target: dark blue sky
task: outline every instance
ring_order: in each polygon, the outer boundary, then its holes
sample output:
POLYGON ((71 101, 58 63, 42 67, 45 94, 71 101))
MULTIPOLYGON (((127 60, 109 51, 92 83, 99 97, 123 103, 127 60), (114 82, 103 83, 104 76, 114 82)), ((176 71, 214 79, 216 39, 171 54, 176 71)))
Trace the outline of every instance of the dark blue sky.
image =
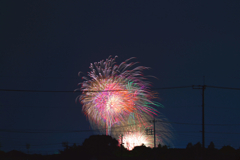
MULTIPOLYGON (((206 85, 240 88, 239 82, 240 78, 240 66, 239 62, 240 56, 240 10, 240 1, 225 1, 221 0, 215 1, 182 0, 146 1, 142 0, 136 1, 75 1, 71 2, 63 1, 4 1, 0 5, 1 22, 0 73, 0 89, 38 90, 61 91, 73 91, 81 80, 77 75, 80 70, 86 74, 89 70, 89 64, 106 58, 110 55, 118 55, 117 63, 134 56, 141 65, 152 68, 144 73, 155 76, 159 79, 149 79, 153 84, 153 88, 198 85, 202 85, 204 75, 206 85)), ((87 120, 81 111, 81 103, 75 103, 75 99, 79 93, 68 92, 64 93, 6 92, 1 91, 0 102, 0 139, 2 150, 7 151, 14 149, 25 151, 25 143, 31 144, 30 153, 53 153, 61 149, 61 142, 66 141, 80 144, 93 133, 87 120), (82 132, 70 133, 75 130, 82 130, 82 132), (42 133, 50 130, 54 133, 42 133), (30 131, 39 133, 27 133, 30 131)), ((239 124, 239 99, 240 91, 208 88, 205 91, 205 124, 232 124, 223 126, 206 126, 206 147, 212 140, 218 148, 228 144, 239 149, 240 133, 239 124)), ((158 90, 160 101, 166 108, 158 110, 172 122, 201 124, 201 91, 190 88, 185 89, 178 89, 158 90)), ((177 148, 185 148, 188 142, 196 143, 201 140, 201 125, 172 124, 175 137, 172 141, 177 148)))

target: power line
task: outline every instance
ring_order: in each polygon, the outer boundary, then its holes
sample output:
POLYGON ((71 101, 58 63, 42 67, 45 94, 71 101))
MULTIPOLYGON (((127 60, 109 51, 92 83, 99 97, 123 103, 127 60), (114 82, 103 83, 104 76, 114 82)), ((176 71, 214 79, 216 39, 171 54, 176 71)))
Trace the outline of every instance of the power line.
POLYGON ((205 132, 207 133, 220 134, 240 134, 240 133, 230 132, 205 132))
POLYGON ((58 76, 54 77, 41 77, 27 76, 0 76, 0 78, 14 78, 29 79, 58 79, 59 81, 59 79, 78 80, 82 78, 80 77, 59 77, 61 76, 57 77, 58 76))
MULTIPOLYGON (((100 91, 102 90, 97 91, 93 90, 80 90, 68 91, 58 90, 60 91, 46 90, 32 90, 16 89, 0 89, 0 91, 17 92, 68 92, 72 93, 77 92, 114 92, 125 91, 129 91, 127 90, 104 90, 100 91)), ((173 89, 177 89, 190 88, 194 86, 199 86, 197 85, 192 85, 190 86, 184 86, 170 87, 166 87, 152 88, 152 90, 158 90, 173 89)), ((213 86, 205 85, 206 87, 213 88, 223 89, 236 90, 240 90, 240 88, 228 87, 213 86)))
MULTIPOLYGON (((0 105, 0 109, 10 109, 8 108, 1 108, 2 107, 20 108, 24 107, 25 108, 40 108, 49 109, 47 108, 62 109, 64 108, 69 109, 77 109, 82 108, 78 106, 76 107, 72 107, 60 106, 56 107, 48 106, 34 106, 30 105, 32 106, 24 105, 4 105, 2 104, 0 105)), ((186 106, 167 106, 168 109, 175 108, 193 108, 200 107, 202 106, 196 105, 188 105, 190 106, 184 105, 186 106)), ((234 107, 218 107, 210 106, 206 106, 206 108, 210 108, 225 109, 230 109, 239 110, 240 108, 234 107)))
POLYGON ((14 130, 0 129, 0 132, 4 132, 15 133, 72 133, 87 132, 91 132, 95 130, 74 130, 70 131, 64 130, 66 131, 62 130, 45 130, 45 131, 43 130, 39 131, 23 130, 14 130))
MULTIPOLYGON (((97 91, 93 90, 79 90, 67 91, 63 91, 59 90, 61 91, 45 90, 24 90, 18 89, 20 90, 14 89, 0 89, 0 91, 16 92, 73 92, 71 93, 78 92, 114 92, 125 91, 129 91, 127 90, 103 90, 101 91, 102 90, 97 91)), ((185 88, 189 88, 192 86, 181 86, 177 87, 168 87, 156 88, 152 88, 152 90, 170 89, 176 89, 185 88)))
MULTIPOLYGON (((1 128, 0 132, 5 132, 20 133, 76 133, 93 131, 95 130, 81 130, 65 131, 28 131, 12 130, 2 130, 1 128)), ((157 132, 168 133, 202 133, 199 131, 168 131, 160 130, 156 130, 157 132)), ((206 132, 204 133, 220 134, 238 134, 236 135, 240 134, 239 132, 206 132)), ((120 131, 115 131, 118 132, 122 132, 120 131)), ((131 132, 133 131, 128 131, 131 132)), ((128 132, 127 130, 126 132, 128 132)))
POLYGON ((1 108, 1 107, 5 107, 18 108, 23 108, 21 107, 28 108, 44 108, 48 109, 49 108, 62 109, 62 108, 71 109, 76 108, 77 109, 81 108, 80 109, 82 108, 79 106, 71 107, 61 106, 57 107, 45 106, 34 106, 20 105, 22 106, 14 105, 1 105, 0 104, 0 109, 10 109, 8 108, 1 108))
POLYGON ((9 89, 0 89, 0 91, 15 92, 73 92, 71 93, 76 92, 83 92, 81 91, 59 91, 45 90, 23 90, 9 89))
MULTIPOLYGON (((194 123, 190 123, 176 122, 164 121, 156 120, 156 122, 170 123, 174 124, 178 124, 191 125, 201 125, 203 124, 194 123)), ((206 124, 204 125, 215 126, 228 126, 232 125, 236 126, 240 125, 240 124, 206 124)))
MULTIPOLYGON (((36 131, 32 130, 18 130, 4 129, 0 129, 0 132, 4 132, 19 133, 73 133, 86 132, 90 132, 94 131, 103 130, 107 128, 100 128, 102 129, 85 130, 34 130, 36 131)), ((189 123, 173 122, 168 121, 164 121, 156 120, 156 122, 169 123, 175 124, 192 125, 201 125, 203 124, 189 123)), ((240 124, 206 124, 204 125, 215 126, 239 126, 240 124)), ((135 124, 131 124, 123 126, 112 127, 112 129, 128 127, 128 126, 132 126, 141 124, 143 123, 133 123, 135 124)), ((215 132, 206 132, 209 133, 215 133, 215 132)), ((164 132, 169 132, 167 131, 161 131, 164 132)), ((175 132, 173 131, 168 131, 171 132, 175 132)), ((119 131, 118 131, 116 132, 121 132, 119 131)), ((219 132, 216 132, 216 134, 217 133, 219 132)))
POLYGON ((240 90, 240 88, 229 87, 225 87, 213 86, 208 86, 208 85, 205 87, 213 88, 222 89, 235 90, 240 90))

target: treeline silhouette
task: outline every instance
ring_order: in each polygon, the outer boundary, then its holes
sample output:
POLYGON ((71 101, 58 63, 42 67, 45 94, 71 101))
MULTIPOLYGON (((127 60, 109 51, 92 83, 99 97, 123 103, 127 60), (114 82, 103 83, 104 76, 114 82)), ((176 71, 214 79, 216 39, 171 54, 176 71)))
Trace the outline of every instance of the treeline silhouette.
POLYGON ((169 148, 165 144, 163 147, 160 143, 157 148, 153 148, 147 147, 143 144, 140 146, 135 147, 132 151, 129 151, 121 145, 118 144, 118 141, 110 136, 104 135, 92 135, 84 141, 82 145, 78 145, 74 144, 70 147, 67 141, 62 143, 64 150, 59 150, 59 154, 48 155, 34 154, 27 154, 20 151, 14 150, 8 152, 0 151, 0 159, 3 160, 66 160, 122 160, 197 160, 201 159, 208 160, 240 160, 240 149, 237 150, 230 146, 224 146, 220 149, 216 149, 213 142, 210 143, 207 148, 203 149, 201 143, 199 142, 193 145, 192 143, 188 143, 185 149, 169 148))

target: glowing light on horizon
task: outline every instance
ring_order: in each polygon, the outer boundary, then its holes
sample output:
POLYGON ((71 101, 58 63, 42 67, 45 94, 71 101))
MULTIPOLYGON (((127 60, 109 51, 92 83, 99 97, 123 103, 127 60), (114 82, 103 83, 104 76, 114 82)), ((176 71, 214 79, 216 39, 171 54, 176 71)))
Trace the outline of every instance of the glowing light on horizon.
MULTIPOLYGON (((125 133, 122 139, 123 139, 123 145, 126 149, 131 150, 135 148, 133 147, 144 145, 147 147, 153 147, 152 137, 151 139, 150 136, 147 135, 143 132, 128 132, 126 133, 125 133)), ((119 137, 119 143, 121 143, 121 137, 119 137)))

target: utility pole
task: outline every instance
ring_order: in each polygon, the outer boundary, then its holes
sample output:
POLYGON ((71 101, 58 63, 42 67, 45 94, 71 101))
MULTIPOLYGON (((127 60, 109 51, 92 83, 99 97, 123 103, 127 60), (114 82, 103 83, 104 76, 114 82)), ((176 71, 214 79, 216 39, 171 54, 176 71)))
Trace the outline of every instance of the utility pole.
POLYGON ((154 137, 154 148, 156 148, 156 137, 155 124, 156 121, 154 117, 154 120, 150 120, 150 122, 153 122, 153 130, 151 129, 146 129, 146 135, 153 135, 154 137))
POLYGON ((204 92, 206 88, 206 87, 204 84, 202 87, 202 146, 204 150, 205 146, 205 135, 204 120, 204 92))
POLYGON ((153 121, 154 127, 154 148, 156 148, 156 137, 155 124, 156 120, 155 122, 155 117, 153 121))
POLYGON ((204 121, 204 92, 206 88, 206 85, 193 85, 192 88, 195 89, 202 89, 202 147, 204 150, 205 146, 205 136, 204 121))

